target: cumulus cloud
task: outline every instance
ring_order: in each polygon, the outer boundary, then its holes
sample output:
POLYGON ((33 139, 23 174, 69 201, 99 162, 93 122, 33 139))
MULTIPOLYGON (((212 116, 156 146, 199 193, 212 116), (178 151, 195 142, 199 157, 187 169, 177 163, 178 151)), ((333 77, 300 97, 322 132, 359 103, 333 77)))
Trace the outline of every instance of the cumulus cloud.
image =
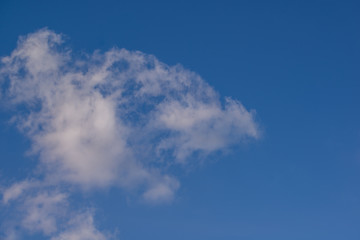
MULTIPOLYGON (((87 189, 117 186, 127 189, 143 189, 142 196, 145 200, 152 202, 171 201, 180 184, 176 178, 167 173, 164 166, 175 165, 185 166, 196 161, 195 154, 200 153, 206 156, 214 152, 221 151, 246 139, 259 137, 258 127, 254 119, 254 112, 246 109, 239 101, 228 98, 222 101, 217 92, 196 74, 183 68, 179 65, 169 66, 157 60, 154 56, 135 51, 114 48, 105 52, 96 51, 91 54, 80 54, 74 53, 64 45, 63 36, 47 29, 43 29, 19 39, 17 48, 9 56, 1 58, 0 79, 2 83, 2 100, 17 110, 13 120, 19 128, 32 141, 32 152, 39 156, 39 165, 48 187, 69 184, 87 189)), ((28 215, 24 217, 23 226, 50 234, 57 232, 54 210, 66 201, 66 193, 47 192, 27 199, 25 203, 28 215)), ((104 239, 98 231, 92 228, 92 218, 87 218, 85 225, 62 234, 52 239, 104 239), (75 237, 76 233, 94 237, 75 237)), ((33 185, 26 181, 15 184, 3 192, 3 202, 6 203, 17 198, 33 185)))

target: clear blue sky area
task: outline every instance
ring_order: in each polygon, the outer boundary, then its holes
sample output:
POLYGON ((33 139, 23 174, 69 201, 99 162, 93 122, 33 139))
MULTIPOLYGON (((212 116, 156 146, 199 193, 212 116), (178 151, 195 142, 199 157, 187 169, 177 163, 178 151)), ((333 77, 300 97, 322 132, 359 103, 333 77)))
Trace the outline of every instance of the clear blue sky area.
MULTIPOLYGON (((161 61, 170 65, 180 64, 186 68, 197 73, 221 95, 238 99, 247 108, 256 111, 256 120, 262 132, 261 138, 241 144, 225 154, 220 154, 188 169, 177 168, 174 173, 182 184, 171 203, 153 205, 130 200, 125 192, 116 188, 80 193, 73 197, 75 204, 87 204, 96 208, 96 225, 108 232, 118 228, 119 239, 126 240, 154 239, 159 240, 314 240, 360 240, 360 81, 360 1, 128 1, 39 1, 1 0, 0 5, 0 56, 8 56, 15 48, 19 36, 34 32, 44 27, 66 36, 66 44, 77 52, 106 51, 115 46, 155 55, 161 61)), ((37 163, 36 156, 27 156, 31 142, 13 126, 7 123, 13 113, 3 107, 0 112, 0 167, 1 181, 6 184, 31 176, 37 163)), ((39 234, 30 234, 24 239, 49 239, 39 234)), ((12 213, 4 212, 0 214, 1 223, 12 213)))

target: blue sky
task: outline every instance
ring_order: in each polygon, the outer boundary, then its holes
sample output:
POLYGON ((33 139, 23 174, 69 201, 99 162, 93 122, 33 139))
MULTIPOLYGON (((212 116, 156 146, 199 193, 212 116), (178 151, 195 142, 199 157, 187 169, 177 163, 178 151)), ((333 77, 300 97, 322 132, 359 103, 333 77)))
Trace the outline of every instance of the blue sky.
POLYGON ((0 3, 1 108, 0 117, 1 239, 89 239, 93 240, 124 239, 242 239, 246 240, 329 239, 360 239, 360 151, 359 72, 360 34, 358 30, 360 4, 356 1, 108 1, 4 1, 0 3))

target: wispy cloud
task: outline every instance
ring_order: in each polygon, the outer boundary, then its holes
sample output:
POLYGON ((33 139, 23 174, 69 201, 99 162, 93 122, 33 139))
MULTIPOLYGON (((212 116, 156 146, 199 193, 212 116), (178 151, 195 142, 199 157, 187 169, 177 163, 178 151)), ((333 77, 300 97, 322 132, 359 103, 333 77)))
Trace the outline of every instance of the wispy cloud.
POLYGON ((73 219, 69 222, 65 230, 58 235, 51 238, 51 240, 78 240, 82 239, 101 240, 105 240, 110 238, 112 236, 109 236, 103 233, 96 229, 94 225, 93 215, 90 213, 83 213, 78 215, 73 219))
MULTIPOLYGON (((178 66, 169 66, 157 60, 154 56, 135 51, 114 48, 106 52, 96 51, 89 55, 72 53, 63 43, 63 36, 46 29, 42 29, 19 40, 17 48, 8 56, 3 58, 0 73, 4 88, 2 99, 15 108, 19 110, 13 120, 19 128, 32 141, 32 152, 38 155, 43 176, 41 181, 46 182, 46 188, 63 184, 69 184, 86 189, 116 186, 126 189, 143 189, 142 196, 145 200, 152 202, 171 201, 180 184, 177 179, 166 172, 166 165, 186 165, 196 160, 193 155, 200 153, 206 156, 214 152, 223 150, 248 138, 258 138, 259 134, 258 127, 254 120, 254 113, 247 111, 240 102, 229 98, 222 102, 218 94, 196 74, 178 66)), ((24 198, 27 213, 22 222, 25 229, 42 232, 51 236, 55 239, 82 239, 73 236, 81 233, 89 239, 105 239, 105 237, 93 227, 92 216, 88 214, 86 222, 78 228, 70 229, 59 235, 56 220, 58 215, 53 212, 54 208, 65 201, 68 192, 55 192, 49 189, 39 195, 24 198), (46 223, 39 219, 47 219, 46 223)), ((3 192, 3 200, 5 204, 18 197, 31 185, 27 180, 15 184, 3 192)), ((37 185, 35 190, 39 192, 42 184, 37 185)))

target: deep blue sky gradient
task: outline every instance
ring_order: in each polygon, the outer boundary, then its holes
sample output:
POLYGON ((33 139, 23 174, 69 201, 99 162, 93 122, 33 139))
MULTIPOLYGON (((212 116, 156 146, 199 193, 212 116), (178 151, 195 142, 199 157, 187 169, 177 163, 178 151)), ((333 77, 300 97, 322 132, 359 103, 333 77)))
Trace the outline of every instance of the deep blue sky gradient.
MULTIPOLYGON (((162 61, 170 65, 180 63, 186 68, 198 73, 223 96, 230 96, 241 101, 248 109, 255 109, 264 136, 258 141, 250 142, 228 154, 189 171, 178 171, 182 185, 173 204, 155 206, 129 201, 125 193, 115 188, 93 193, 91 200, 86 200, 87 196, 77 196, 78 200, 88 201, 97 208, 98 223, 104 230, 118 228, 120 239, 133 240, 153 239, 222 240, 242 239, 247 240, 302 240, 337 239, 360 240, 360 56, 360 2, 356 1, 110 1, 38 1, 2 0, 0 4, 0 56, 8 55, 15 48, 18 37, 45 27, 67 36, 69 45, 76 51, 92 52, 96 49, 107 50, 114 46, 153 54, 162 61)), ((30 144, 14 127, 6 123, 11 113, 2 108, 0 115, 0 170, 2 179, 22 179, 35 164, 35 160, 24 155, 30 144)))

